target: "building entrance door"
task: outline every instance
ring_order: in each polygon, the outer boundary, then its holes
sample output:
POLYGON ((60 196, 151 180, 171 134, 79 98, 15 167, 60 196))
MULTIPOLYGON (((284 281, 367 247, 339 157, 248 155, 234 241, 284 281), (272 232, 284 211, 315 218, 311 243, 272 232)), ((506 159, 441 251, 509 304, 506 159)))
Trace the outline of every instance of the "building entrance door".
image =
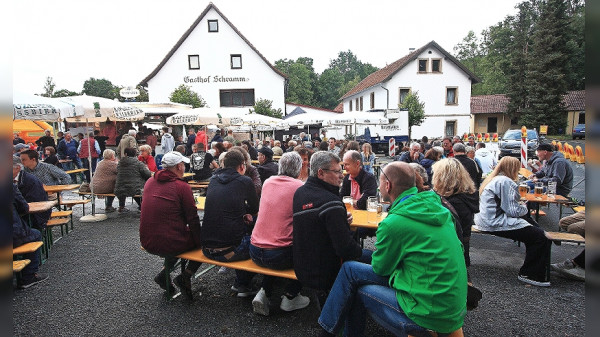
POLYGON ((497 117, 488 117, 487 130, 488 133, 493 133, 497 132, 497 117))

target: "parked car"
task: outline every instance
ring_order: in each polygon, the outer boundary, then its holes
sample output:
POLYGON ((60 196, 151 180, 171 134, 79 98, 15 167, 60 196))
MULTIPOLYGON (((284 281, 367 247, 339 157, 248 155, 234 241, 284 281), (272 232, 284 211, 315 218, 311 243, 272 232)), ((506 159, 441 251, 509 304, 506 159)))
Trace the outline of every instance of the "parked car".
MULTIPOLYGON (((520 158, 521 140, 521 129, 508 129, 504 134, 499 141, 498 147, 500 151, 499 158, 506 156, 511 156, 520 158)), ((539 139, 537 131, 527 129, 527 136, 528 158, 537 158, 536 153, 537 148, 539 143, 539 139)))
POLYGON ((578 124, 573 128, 572 137, 574 139, 578 138, 583 139, 585 138, 585 124, 578 124))

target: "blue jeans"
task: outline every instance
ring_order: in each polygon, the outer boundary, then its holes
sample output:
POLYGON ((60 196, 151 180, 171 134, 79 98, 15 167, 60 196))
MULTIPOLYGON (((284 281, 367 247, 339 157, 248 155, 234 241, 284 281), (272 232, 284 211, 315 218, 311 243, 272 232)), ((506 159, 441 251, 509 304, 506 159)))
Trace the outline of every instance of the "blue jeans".
MULTIPOLYGON (((31 261, 30 264, 25 267, 21 272, 22 283, 26 283, 33 279, 38 270, 40 265, 41 255, 41 248, 32 253, 23 254, 23 259, 28 259, 31 261)), ((34 239, 31 241, 42 241, 42 237, 41 232, 36 229, 32 228, 30 229, 33 235, 34 233, 34 239)))
POLYGON ((388 277, 376 275, 370 265, 354 261, 344 263, 329 294, 318 321, 323 328, 330 333, 337 334, 345 323, 344 336, 364 336, 367 311, 376 322, 397 336, 406 336, 410 334, 414 336, 431 336, 427 330, 419 326, 406 316, 398 303, 395 290, 388 285, 388 277))
MULTIPOLYGON (((225 250, 220 252, 216 252, 209 248, 203 248, 203 252, 205 256, 211 259, 222 262, 230 262, 241 261, 250 259, 249 249, 250 243, 250 236, 244 236, 238 246, 233 248, 230 250, 225 250), (227 257, 227 255, 233 251, 233 255, 227 257)), ((244 286, 249 287, 252 279, 255 273, 253 273, 241 270, 235 270, 236 276, 235 286, 244 286)))
MULTIPOLYGON (((293 250, 292 246, 273 249, 265 249, 257 247, 251 244, 250 247, 250 255, 253 261, 258 265, 267 268, 281 270, 293 268, 293 250)), ((299 293, 302 288, 302 284, 296 280, 291 280, 286 284, 285 292, 291 299, 299 293)), ((262 287, 265 291, 266 295, 270 296, 273 288, 273 284, 276 277, 264 275, 262 283, 262 287)))

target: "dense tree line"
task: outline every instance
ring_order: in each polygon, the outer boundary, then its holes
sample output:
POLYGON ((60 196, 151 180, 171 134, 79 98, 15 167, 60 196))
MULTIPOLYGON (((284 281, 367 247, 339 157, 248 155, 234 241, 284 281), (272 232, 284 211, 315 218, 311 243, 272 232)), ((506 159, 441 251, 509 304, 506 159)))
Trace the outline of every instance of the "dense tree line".
POLYGON ((523 124, 533 128, 543 124, 549 125, 549 133, 565 132, 566 116, 562 98, 569 90, 584 90, 585 41, 584 37, 585 15, 585 3, 581 0, 529 0, 516 5, 518 12, 513 16, 508 16, 502 21, 487 28, 478 36, 472 31, 454 48, 455 56, 483 81, 472 87, 472 95, 497 94, 506 94, 510 100, 508 112, 511 118, 517 119, 519 125, 523 124))

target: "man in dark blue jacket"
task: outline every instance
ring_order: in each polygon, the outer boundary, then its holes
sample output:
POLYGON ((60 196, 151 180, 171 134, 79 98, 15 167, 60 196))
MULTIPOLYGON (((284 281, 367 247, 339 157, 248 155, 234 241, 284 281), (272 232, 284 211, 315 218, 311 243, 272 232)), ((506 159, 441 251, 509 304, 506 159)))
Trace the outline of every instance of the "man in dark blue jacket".
MULTIPOLYGON (((13 201, 12 206, 13 232, 12 236, 13 240, 13 248, 17 247, 29 242, 37 241, 41 241, 42 237, 40 231, 29 227, 22 219, 21 217, 27 215, 29 210, 29 206, 19 191, 18 187, 13 183, 13 201)), ((23 289, 27 288, 45 280, 49 277, 44 274, 38 273, 40 262, 40 249, 32 253, 23 254, 23 258, 32 261, 21 272, 21 277, 17 285, 18 288, 23 289)))
MULTIPOLYGON (((224 168, 216 171, 210 181, 206 195, 204 219, 201 232, 201 238, 204 256, 222 262, 230 262, 250 259, 249 250, 252 216, 258 213, 259 200, 252 180, 244 175, 246 170, 246 164, 244 156, 238 151, 228 151, 224 158, 224 168)), ((238 293, 238 297, 244 297, 255 295, 259 290, 251 287, 250 283, 254 274, 246 271, 236 270, 236 280, 231 289, 238 293)))
MULTIPOLYGON (((13 180, 26 202, 31 202, 48 201, 48 196, 44 189, 41 181, 35 176, 29 173, 24 170, 19 158, 13 157, 13 180)), ((32 227, 41 231, 46 227, 46 224, 51 215, 51 210, 47 210, 49 211, 32 214, 30 218, 32 227)), ((24 220, 27 222, 28 214, 24 220)))

